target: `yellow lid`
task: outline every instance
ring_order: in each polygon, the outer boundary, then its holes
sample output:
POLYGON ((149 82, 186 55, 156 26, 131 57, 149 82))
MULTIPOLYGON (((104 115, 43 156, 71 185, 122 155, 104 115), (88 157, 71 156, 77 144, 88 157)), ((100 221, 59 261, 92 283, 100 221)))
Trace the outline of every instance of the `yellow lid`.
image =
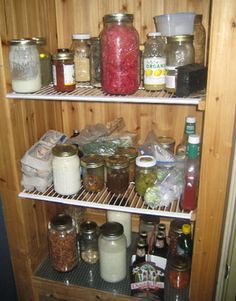
POLYGON ((182 226, 182 230, 183 234, 189 234, 191 232, 191 228, 190 224, 183 224, 182 226))

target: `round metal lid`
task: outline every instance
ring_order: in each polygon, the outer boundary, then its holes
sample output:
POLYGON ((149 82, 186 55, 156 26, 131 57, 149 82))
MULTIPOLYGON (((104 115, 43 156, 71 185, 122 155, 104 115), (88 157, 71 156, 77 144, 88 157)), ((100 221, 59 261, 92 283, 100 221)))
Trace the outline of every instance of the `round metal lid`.
POLYGON ((122 225, 120 223, 116 222, 108 222, 104 224, 103 224, 101 228, 102 234, 107 237, 114 237, 114 238, 123 234, 124 230, 122 225))
POLYGON ((75 145, 69 144, 58 144, 52 148, 52 154, 57 157, 69 157, 77 154, 77 147, 75 145))
POLYGON ((176 35, 178 36, 173 36, 167 37, 167 41, 170 42, 178 42, 189 41, 193 41, 193 35, 176 35))
POLYGON ((71 60, 75 57, 74 56, 72 52, 59 52, 55 54, 52 56, 53 61, 54 60, 71 60))
POLYGON ((32 40, 34 40, 36 43, 36 45, 45 45, 46 43, 46 38, 44 37, 33 37, 32 40))
POLYGON ((168 147, 175 144, 175 142, 174 138, 166 136, 161 136, 157 137, 157 142, 163 146, 164 147, 168 147))
POLYGON ((169 266, 174 269, 181 272, 188 271, 190 268, 190 260, 187 258, 183 256, 175 256, 171 258, 170 258, 169 262, 169 266))
POLYGON ((109 157, 106 160, 106 166, 109 167, 110 167, 114 169, 118 169, 125 168, 129 166, 129 160, 126 156, 118 155, 113 155, 109 157))
POLYGON ((72 217, 66 214, 62 213, 53 217, 50 222, 51 228, 55 230, 60 231, 70 230, 73 226, 73 222, 72 217))
POLYGON ((133 159, 137 157, 138 156, 138 152, 136 148, 134 147, 118 147, 116 151, 116 154, 123 155, 131 159, 133 159))
POLYGON ((36 45, 36 41, 32 40, 34 39, 28 38, 22 38, 20 39, 13 39, 9 41, 10 45, 12 46, 23 45, 21 46, 26 45, 36 45))
POLYGON ((133 14, 125 14, 119 13, 115 13, 113 14, 108 14, 103 17, 104 22, 106 23, 115 22, 119 22, 123 21, 128 22, 133 22, 133 18, 134 18, 133 14))
POLYGON ((81 165, 84 167, 92 168, 96 168, 99 167, 104 166, 105 163, 103 157, 99 155, 91 154, 92 155, 87 155, 82 157, 81 160, 81 165))
POLYGON ((91 221, 86 221, 82 223, 81 223, 80 227, 80 231, 83 233, 87 234, 91 234, 97 231, 97 224, 95 222, 91 221))

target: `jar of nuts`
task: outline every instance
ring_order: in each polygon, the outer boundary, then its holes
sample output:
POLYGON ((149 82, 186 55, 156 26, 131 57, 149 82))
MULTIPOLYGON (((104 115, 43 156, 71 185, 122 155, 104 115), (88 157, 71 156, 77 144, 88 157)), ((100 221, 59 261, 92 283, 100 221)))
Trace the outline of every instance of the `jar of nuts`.
POLYGON ((51 262, 54 269, 60 272, 67 272, 73 269, 77 265, 78 261, 77 241, 76 236, 76 229, 74 220, 68 215, 63 213, 57 215, 52 218, 48 225, 48 230, 49 250, 51 262))

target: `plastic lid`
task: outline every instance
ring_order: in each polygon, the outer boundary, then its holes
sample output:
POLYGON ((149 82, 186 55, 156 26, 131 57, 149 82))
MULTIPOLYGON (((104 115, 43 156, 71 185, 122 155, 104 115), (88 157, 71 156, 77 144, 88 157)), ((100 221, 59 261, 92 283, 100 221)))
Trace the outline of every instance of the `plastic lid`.
POLYGON ((191 231, 191 226, 188 224, 183 224, 182 226, 182 230, 183 234, 189 234, 191 231))
POLYGON ((124 231, 123 227, 120 223, 116 222, 108 222, 104 224, 103 224, 101 228, 102 233, 104 236, 111 237, 115 237, 120 236, 122 235, 124 231))
POLYGON ((199 144, 200 142, 200 136, 195 134, 191 135, 189 135, 188 139, 188 143, 193 144, 199 144))
POLYGON ((73 34, 72 37, 73 40, 85 40, 90 39, 90 34, 86 33, 82 33, 84 34, 73 34))
POLYGON ((153 156, 145 155, 143 156, 138 156, 136 159, 136 165, 139 167, 154 167, 156 164, 156 160, 153 156))
POLYGON ((161 36, 161 32, 149 32, 148 34, 148 38, 149 37, 161 36))
POLYGON ((77 154, 77 147, 75 145, 69 144, 58 144, 52 148, 52 153, 54 156, 61 157, 69 157, 74 155, 77 154))
POLYGON ((189 123, 196 123, 196 118, 193 116, 187 116, 186 118, 186 122, 189 123))

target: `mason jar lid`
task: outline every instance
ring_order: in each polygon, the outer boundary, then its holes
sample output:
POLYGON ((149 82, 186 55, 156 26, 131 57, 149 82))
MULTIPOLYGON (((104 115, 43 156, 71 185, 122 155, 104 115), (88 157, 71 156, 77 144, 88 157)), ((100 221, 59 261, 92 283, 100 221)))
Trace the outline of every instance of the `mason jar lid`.
POLYGON ((77 147, 75 145, 69 144, 58 144, 52 148, 52 154, 57 157, 69 157, 77 154, 77 147))
POLYGON ((113 155, 107 158, 106 161, 106 166, 114 169, 118 169, 125 168, 129 166, 129 160, 126 156, 120 155, 116 154, 118 155, 113 155))
POLYGON ((52 229, 59 231, 63 231, 72 229, 73 227, 73 222, 72 217, 66 214, 62 213, 53 217, 49 223, 52 229))
POLYGON ((136 165, 139 167, 154 167, 156 164, 156 159, 152 156, 146 155, 142 155, 144 156, 138 156, 136 159, 136 165))
POLYGON ((104 160, 102 156, 93 154, 88 155, 84 156, 81 159, 81 164, 83 167, 94 168, 100 167, 105 165, 104 160))
POLYGON ((158 137, 157 138, 157 142, 164 148, 169 148, 175 144, 175 142, 174 138, 166 136, 160 136, 158 137))
POLYGON ((129 22, 133 22, 133 18, 134 18, 133 14, 125 14, 119 13, 116 13, 112 14, 108 14, 103 17, 103 19, 105 23, 116 22, 124 21, 129 22))
POLYGON ((195 134, 191 134, 193 135, 189 135, 188 139, 188 143, 193 144, 199 144, 200 142, 200 136, 195 134))
POLYGON ((149 32, 148 35, 148 37, 154 37, 161 36, 161 32, 149 32))
POLYGON ((77 34, 73 34, 72 37, 73 40, 86 40, 90 39, 90 34, 88 33, 81 33, 77 34))
POLYGON ((59 52, 55 54, 52 57, 52 59, 56 61, 59 60, 71 60, 75 57, 74 56, 72 52, 59 52))
POLYGON ((60 48, 56 50, 58 51, 56 52, 61 53, 69 53, 70 52, 69 48, 60 48))
POLYGON ((107 237, 111 237, 110 238, 114 237, 114 238, 122 235, 124 231, 123 227, 120 223, 116 222, 108 222, 104 224, 103 224, 101 228, 102 234, 107 237))
POLYGON ((36 45, 45 45, 46 43, 46 38, 44 37, 32 37, 32 41, 33 39, 36 43, 36 45))
POLYGON ((29 38, 23 38, 19 39, 14 39, 10 40, 10 45, 12 46, 23 45, 21 46, 26 45, 36 45, 36 43, 33 39, 29 38))
POLYGON ((176 35, 178 36, 173 36, 167 37, 167 42, 176 42, 189 41, 193 41, 193 35, 176 35))
POLYGON ((97 230, 97 224, 95 222, 91 221, 86 221, 82 223, 81 223, 80 227, 80 231, 85 234, 91 234, 96 232, 97 230))
POLYGON ((170 258, 169 262, 169 266, 174 269, 181 272, 188 271, 190 268, 190 263, 189 259, 185 258, 187 257, 179 256, 175 256, 171 258, 170 258))
POLYGON ((195 123, 196 122, 196 118, 193 116, 187 116, 186 118, 186 122, 189 123, 195 123))
POLYGON ((137 157, 138 156, 138 152, 136 148, 134 147, 118 147, 116 150, 116 154, 123 155, 131 159, 133 159, 137 157))

